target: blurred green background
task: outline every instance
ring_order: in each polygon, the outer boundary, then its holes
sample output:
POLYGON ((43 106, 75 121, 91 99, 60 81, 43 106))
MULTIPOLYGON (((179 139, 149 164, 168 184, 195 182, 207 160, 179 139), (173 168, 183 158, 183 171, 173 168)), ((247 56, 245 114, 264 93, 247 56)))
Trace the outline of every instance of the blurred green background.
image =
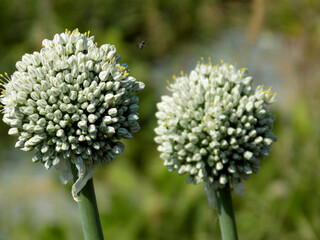
MULTIPOLYGON (((0 0, 0 72, 15 72, 15 63, 25 53, 40 50, 43 38, 52 39, 54 34, 78 27, 82 33, 90 29, 99 44, 110 43, 115 45, 124 62, 128 63, 132 75, 147 85, 140 95, 140 122, 143 129, 126 143, 125 153, 110 164, 99 167, 94 177, 102 225, 106 239, 127 240, 141 239, 152 240, 192 240, 221 239, 216 211, 208 206, 203 184, 187 185, 185 176, 180 176, 175 172, 168 172, 159 156, 153 139, 154 135, 156 103, 162 94, 166 94, 166 81, 182 70, 189 72, 201 57, 211 56, 214 62, 223 61, 233 63, 237 62, 239 67, 247 67, 255 85, 263 84, 278 93, 277 102, 271 106, 271 111, 277 115, 274 130, 279 139, 273 146, 270 156, 263 160, 260 172, 245 183, 247 192, 244 197, 234 196, 235 211, 240 239, 290 240, 295 239, 320 239, 320 196, 319 191, 320 173, 320 106, 320 0, 212 0, 149 0, 72 1, 62 0, 0 0), (147 44, 141 52, 137 46, 143 39, 147 44)), ((7 136, 8 127, 1 121, 0 128, 0 240, 63 239, 83 239, 77 204, 73 201, 70 191, 71 185, 63 186, 58 179, 59 173, 53 169, 47 170, 40 164, 32 164, 31 154, 14 149, 16 138, 7 136)))

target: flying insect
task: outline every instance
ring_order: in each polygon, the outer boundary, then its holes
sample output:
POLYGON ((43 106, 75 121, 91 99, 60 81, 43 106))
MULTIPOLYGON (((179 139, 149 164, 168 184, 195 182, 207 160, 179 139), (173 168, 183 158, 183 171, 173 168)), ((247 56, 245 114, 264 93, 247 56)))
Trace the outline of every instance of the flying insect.
POLYGON ((141 50, 145 47, 146 43, 145 41, 141 41, 138 46, 139 50, 141 50))

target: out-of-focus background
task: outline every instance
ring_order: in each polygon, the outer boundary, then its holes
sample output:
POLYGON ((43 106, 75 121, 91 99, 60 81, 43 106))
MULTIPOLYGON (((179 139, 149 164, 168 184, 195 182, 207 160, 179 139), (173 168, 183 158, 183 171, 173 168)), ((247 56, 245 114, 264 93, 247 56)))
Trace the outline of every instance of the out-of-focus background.
MULTIPOLYGON (((54 34, 78 27, 82 33, 90 29, 99 44, 110 43, 115 45, 124 62, 128 63, 132 75, 147 85, 140 95, 140 121, 142 130, 126 143, 125 153, 110 164, 99 167, 94 177, 102 225, 106 239, 127 240, 172 240, 221 239, 216 211, 208 206, 203 184, 187 185, 185 176, 180 176, 175 172, 168 172, 159 156, 153 139, 154 135, 156 103, 162 94, 168 94, 165 85, 172 75, 190 71, 201 57, 211 56, 214 62, 224 61, 248 68, 255 85, 262 84, 278 93, 277 100, 269 109, 277 115, 274 130, 279 139, 273 146, 270 156, 263 160, 260 172, 245 183, 247 192, 244 197, 234 196, 235 211, 240 239, 288 240, 320 239, 320 195, 319 191, 320 173, 320 40, 320 1, 316 0, 212 0, 149 0, 108 0, 73 1, 61 0, 0 0, 0 72, 15 72, 15 62, 21 59, 22 54, 40 50, 43 38, 52 39, 54 34), (147 42, 143 50, 137 49, 140 41, 147 42)), ((31 160, 32 153, 25 153, 13 148, 16 138, 7 136, 8 127, 0 121, 0 240, 62 239, 83 239, 77 204, 72 199, 70 191, 71 185, 63 186, 58 179, 59 173, 53 169, 47 170, 40 164, 33 164, 31 160)))

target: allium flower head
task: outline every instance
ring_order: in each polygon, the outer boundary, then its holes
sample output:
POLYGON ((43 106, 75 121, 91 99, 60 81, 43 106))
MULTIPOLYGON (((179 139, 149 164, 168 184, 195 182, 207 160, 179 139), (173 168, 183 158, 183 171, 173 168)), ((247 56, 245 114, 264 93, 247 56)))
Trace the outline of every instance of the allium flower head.
POLYGON ((271 132, 275 116, 268 111, 265 105, 273 102, 275 96, 270 89, 264 90, 263 86, 259 86, 254 90, 252 86, 252 77, 248 76, 246 69, 237 69, 234 65, 224 64, 222 60, 220 65, 199 63, 189 75, 174 76, 174 82, 169 84, 169 89, 172 93, 171 96, 162 96, 161 102, 157 104, 158 111, 156 115, 159 125, 155 128, 156 136, 155 141, 159 144, 158 149, 161 153, 160 157, 164 160, 164 165, 168 167, 170 171, 175 170, 180 174, 188 173, 187 182, 196 184, 200 182, 206 182, 206 189, 212 187, 216 189, 230 183, 236 192, 241 194, 242 189, 242 180, 247 180, 252 173, 257 173, 260 167, 260 161, 269 154, 271 144, 276 140, 276 136, 271 132))
POLYGON ((3 105, 3 121, 10 126, 9 134, 20 136, 15 146, 25 151, 35 150, 34 162, 41 161, 48 170, 52 165, 62 171, 61 181, 65 183, 72 179, 71 168, 73 164, 78 170, 78 178, 72 189, 73 198, 77 199, 77 194, 92 176, 94 169, 104 161, 108 163, 124 151, 124 145, 118 140, 132 138, 132 134, 140 129, 138 122, 138 105, 139 99, 134 93, 138 92, 144 88, 144 84, 128 74, 129 70, 127 64, 119 64, 120 56, 113 45, 106 44, 99 47, 94 41, 94 37, 88 33, 82 34, 77 29, 71 32, 67 30, 63 33, 55 35, 53 40, 43 39, 41 51, 30 54, 26 54, 16 64, 17 71, 10 76, 2 76, 3 89, 0 101, 3 105))

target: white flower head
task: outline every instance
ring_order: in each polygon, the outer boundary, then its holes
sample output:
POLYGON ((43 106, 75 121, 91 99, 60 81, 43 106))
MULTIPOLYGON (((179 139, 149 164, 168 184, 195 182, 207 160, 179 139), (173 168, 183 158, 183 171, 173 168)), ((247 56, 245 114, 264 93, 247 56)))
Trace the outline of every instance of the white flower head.
POLYGON ((154 129, 156 133, 155 141, 159 144, 158 149, 161 153, 160 157, 164 160, 164 165, 168 167, 170 171, 174 170, 181 174, 188 173, 187 183, 196 183, 205 182, 205 187, 211 206, 212 204, 212 189, 222 188, 229 183, 240 196, 244 194, 243 180, 247 180, 252 173, 257 173, 260 167, 260 161, 270 152, 270 145, 278 138, 271 132, 275 118, 264 105, 273 102, 276 94, 272 94, 271 89, 265 91, 261 85, 255 91, 252 87, 252 77, 248 76, 246 69, 238 69, 232 65, 226 64, 221 61, 221 65, 199 63, 189 75, 174 76, 174 82, 169 84, 168 89, 172 92, 171 96, 163 96, 161 101, 157 105, 158 110, 156 114, 158 126, 154 129))
POLYGON ((3 106, 4 120, 11 127, 9 134, 19 136, 16 147, 26 151, 36 150, 33 162, 41 161, 47 169, 54 166, 62 172, 61 180, 64 184, 72 179, 72 164, 78 170, 78 180, 73 184, 72 192, 74 199, 78 200, 77 195, 92 176, 95 168, 103 162, 109 163, 124 150, 124 144, 119 140, 131 138, 133 133, 139 131, 138 116, 138 108, 139 98, 135 94, 144 88, 144 84, 128 74, 130 71, 127 64, 119 64, 120 56, 113 45, 106 44, 99 47, 94 41, 94 37, 90 36, 90 32, 82 34, 77 29, 71 32, 67 30, 63 33, 55 35, 53 40, 44 39, 41 51, 30 54, 26 54, 16 64, 17 69, 11 77, 2 75, 2 94, 0 100, 3 106))

